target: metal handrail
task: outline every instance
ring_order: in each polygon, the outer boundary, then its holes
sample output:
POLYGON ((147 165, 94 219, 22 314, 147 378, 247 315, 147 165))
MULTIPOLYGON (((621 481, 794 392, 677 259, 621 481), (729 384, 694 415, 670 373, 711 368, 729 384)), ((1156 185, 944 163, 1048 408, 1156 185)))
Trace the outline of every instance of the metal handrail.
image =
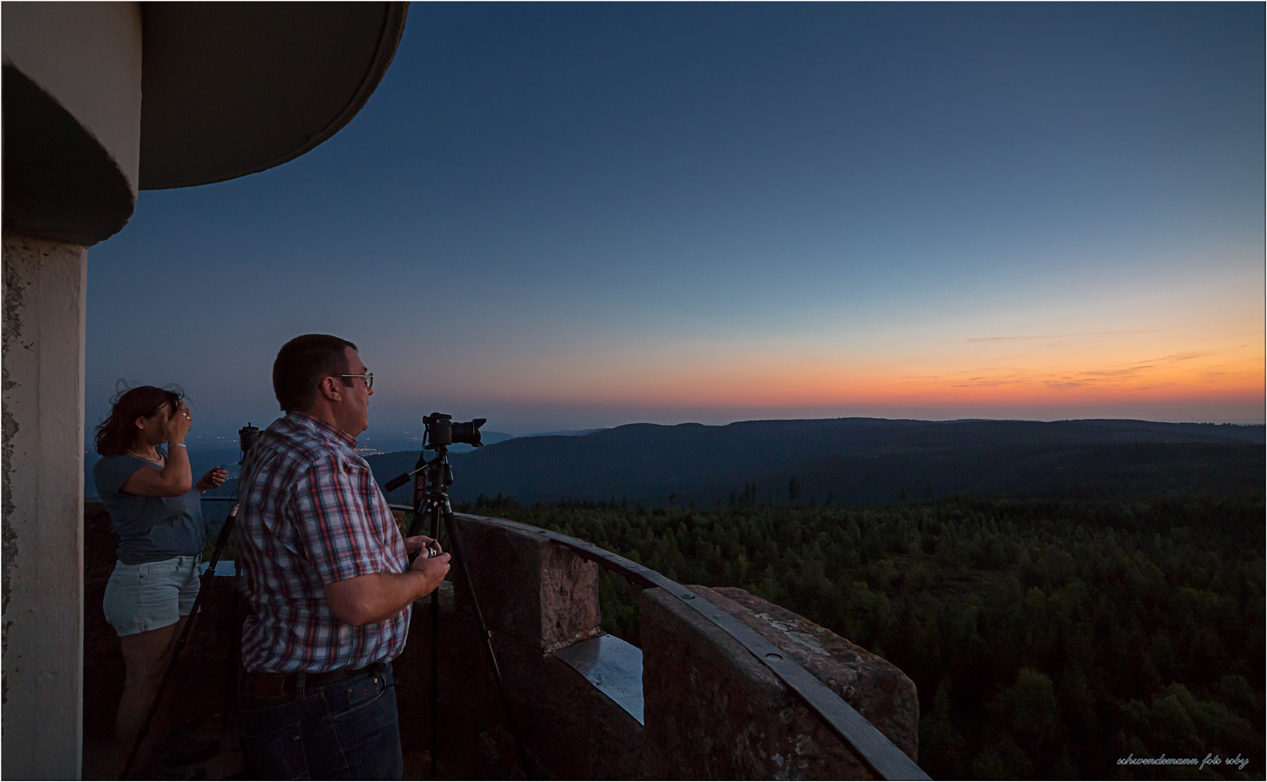
MULTIPOLYGON (((528 534, 540 535, 571 549, 584 558, 612 571, 641 586, 661 588, 740 643, 790 689, 824 725, 848 747, 873 776, 887 780, 909 779, 918 780, 931 779, 909 757, 837 694, 763 637, 734 617, 705 599, 657 572, 588 542, 538 527, 509 520, 465 514, 454 515, 493 523, 528 534)), ((388 505, 393 510, 413 512, 414 508, 404 505, 388 505)))

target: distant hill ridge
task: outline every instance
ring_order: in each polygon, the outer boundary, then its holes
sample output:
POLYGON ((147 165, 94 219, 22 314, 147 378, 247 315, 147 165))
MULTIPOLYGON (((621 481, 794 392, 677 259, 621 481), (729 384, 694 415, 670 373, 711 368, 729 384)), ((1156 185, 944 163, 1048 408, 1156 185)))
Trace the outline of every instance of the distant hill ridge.
MULTIPOLYGON (((944 422, 863 418, 748 421, 723 426, 631 424, 580 436, 544 436, 506 440, 474 452, 451 456, 456 478, 452 493, 455 502, 500 494, 524 503, 563 500, 620 501, 655 506, 692 501, 711 506, 755 483, 757 502, 786 501, 789 479, 798 478, 801 502, 875 504, 912 496, 973 493, 1018 496, 1129 497, 1184 494, 1259 496, 1263 494, 1264 425, 1176 424, 1131 420, 1096 419, 1049 422, 973 420, 944 422)), ((369 459, 380 484, 413 467, 418 452, 374 456, 369 459)), ((394 502, 408 502, 407 488, 388 496, 394 502)))

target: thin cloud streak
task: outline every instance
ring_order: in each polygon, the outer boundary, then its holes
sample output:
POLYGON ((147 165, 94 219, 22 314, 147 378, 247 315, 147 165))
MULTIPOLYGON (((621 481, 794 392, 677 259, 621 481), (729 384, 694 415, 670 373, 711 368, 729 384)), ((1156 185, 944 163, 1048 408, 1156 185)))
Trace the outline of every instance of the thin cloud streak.
POLYGON ((1244 375, 1252 369, 1236 358, 1236 350, 1228 351, 1186 351, 1114 365, 1056 370, 1031 367, 980 367, 942 374, 911 375, 888 385, 897 386, 939 385, 946 388, 961 389, 1011 387, 1039 387, 1055 391, 1110 389, 1125 390, 1135 383, 1150 383, 1147 387, 1138 386, 1132 389, 1139 392, 1165 387, 1173 388, 1193 385, 1194 380, 1204 384, 1233 375, 1244 375))
POLYGON ((1113 331, 1091 332, 1039 336, 1004 336, 969 338, 962 340, 967 343, 1042 340, 1074 338, 1078 337, 1120 335, 1156 333, 1165 333, 1161 330, 1132 330, 1130 331, 1113 331))

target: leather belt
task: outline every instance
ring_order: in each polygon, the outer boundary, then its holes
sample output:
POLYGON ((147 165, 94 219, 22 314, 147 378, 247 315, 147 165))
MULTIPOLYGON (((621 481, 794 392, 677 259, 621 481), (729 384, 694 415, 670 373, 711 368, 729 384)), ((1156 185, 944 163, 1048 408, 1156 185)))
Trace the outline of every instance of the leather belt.
POLYGON ((386 669, 385 663, 379 662, 355 669, 348 668, 322 672, 258 673, 246 672, 244 678, 245 687, 258 698, 275 698, 296 692, 301 676, 305 690, 313 689, 363 673, 380 673, 386 669))

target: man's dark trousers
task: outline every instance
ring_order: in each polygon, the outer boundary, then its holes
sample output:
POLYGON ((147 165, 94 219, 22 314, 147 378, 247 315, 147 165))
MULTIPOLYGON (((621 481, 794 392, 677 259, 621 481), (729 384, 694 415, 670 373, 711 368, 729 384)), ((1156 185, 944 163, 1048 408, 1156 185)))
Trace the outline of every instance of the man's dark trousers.
POLYGON ((261 779, 400 779, 404 771, 394 686, 390 663, 381 663, 341 679, 313 686, 303 676, 293 676, 286 681, 286 692, 264 697, 247 673, 238 694, 242 721, 242 743, 247 775, 261 779))

